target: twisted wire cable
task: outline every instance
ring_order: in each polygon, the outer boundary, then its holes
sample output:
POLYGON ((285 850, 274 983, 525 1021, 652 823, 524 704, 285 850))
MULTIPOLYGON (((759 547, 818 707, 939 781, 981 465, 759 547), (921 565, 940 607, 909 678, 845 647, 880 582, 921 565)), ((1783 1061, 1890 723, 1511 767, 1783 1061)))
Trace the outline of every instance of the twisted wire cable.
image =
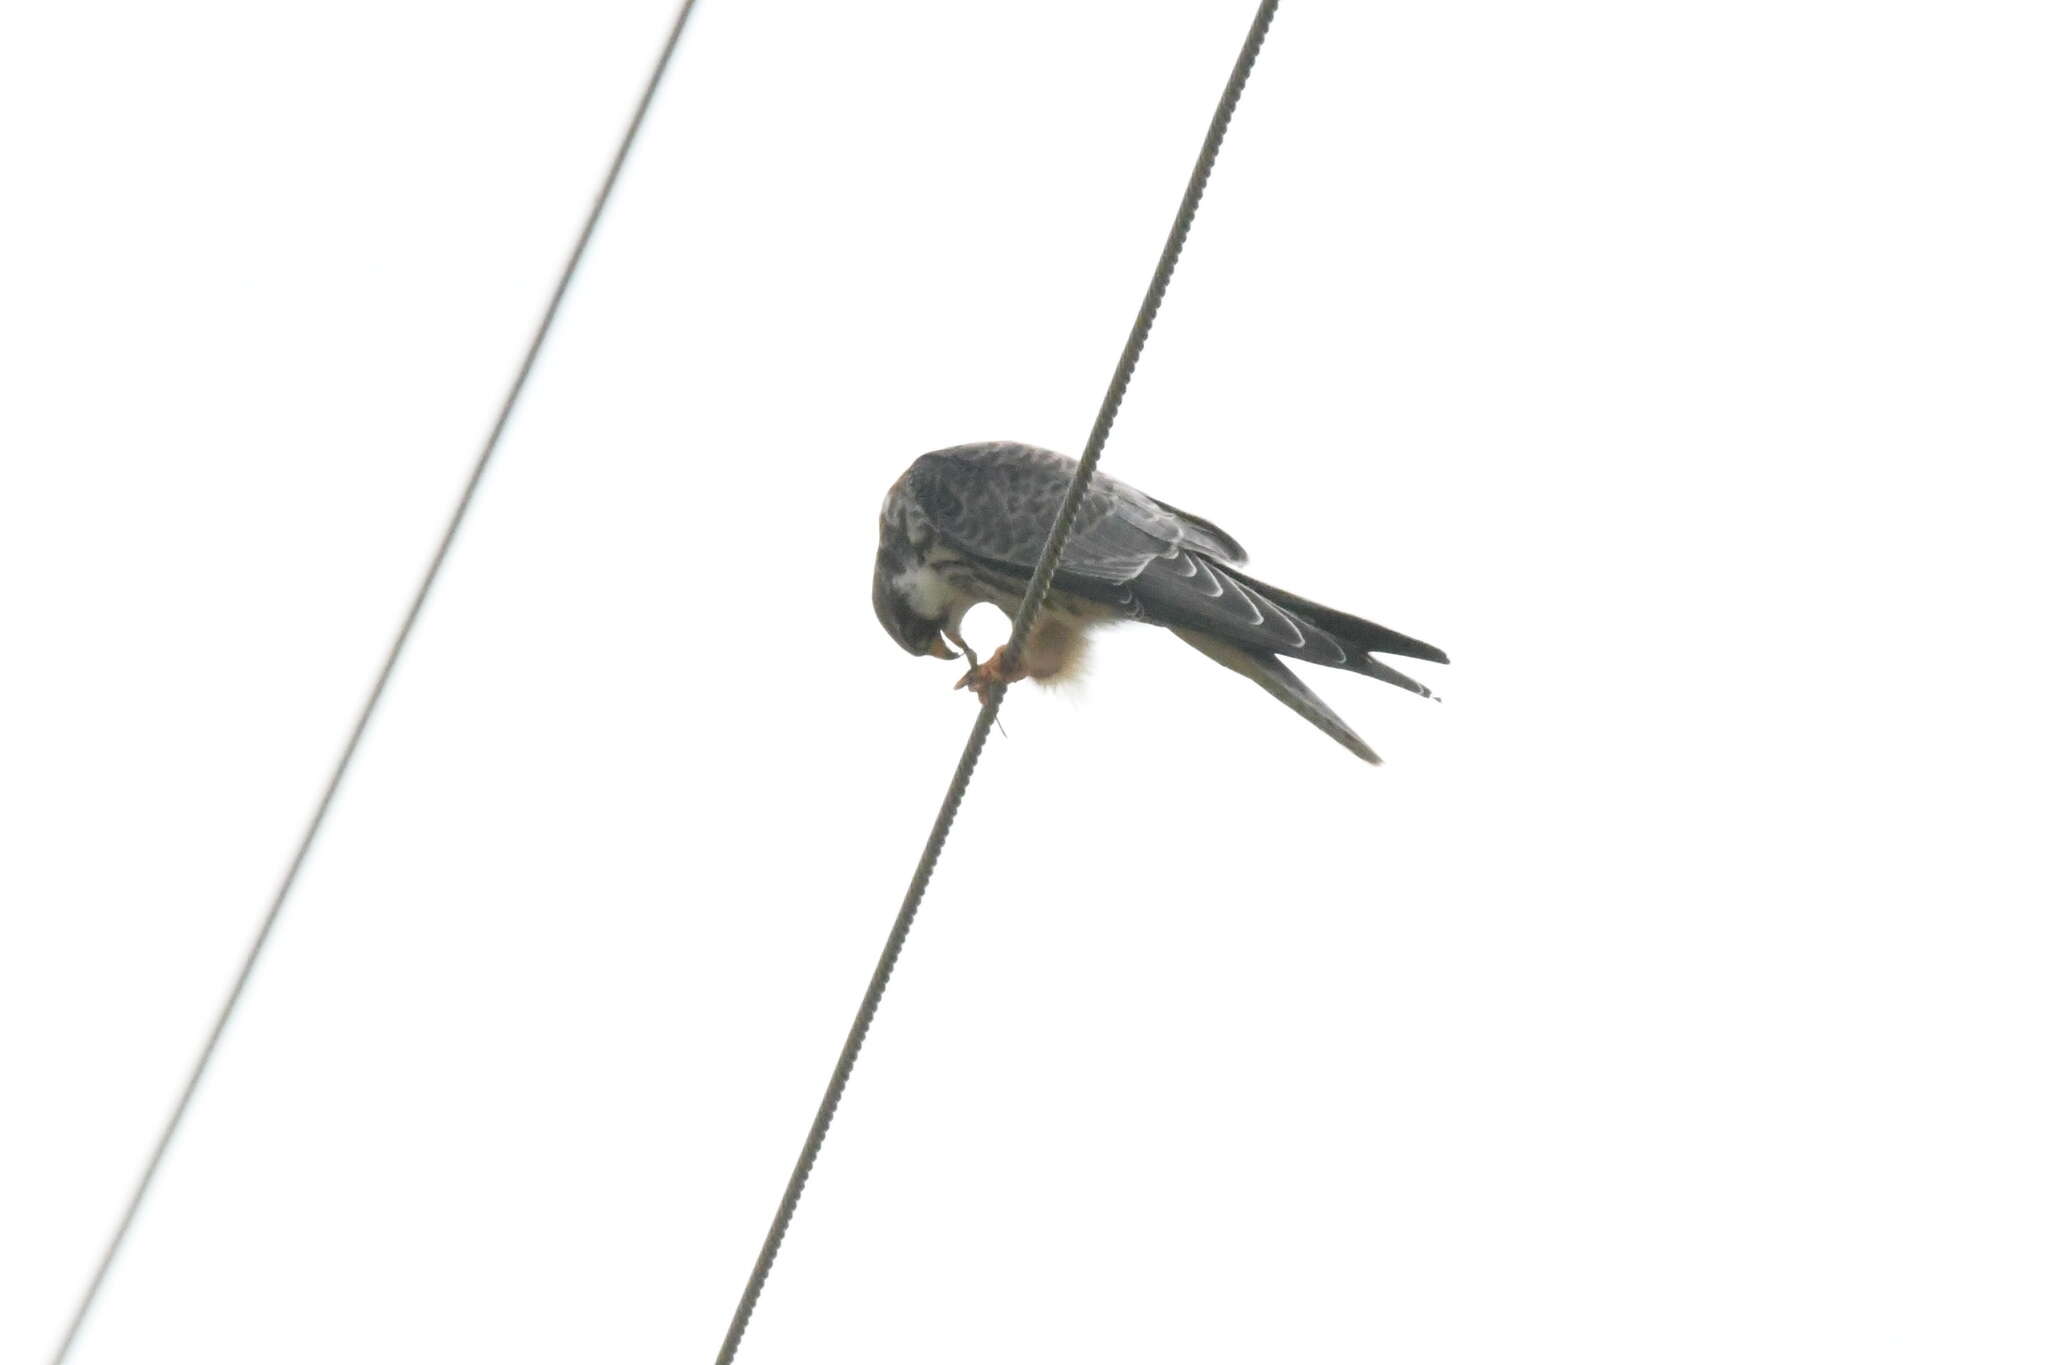
POLYGON ((173 1106, 52 1357, 52 1365, 65 1365, 86 1321, 99 1298, 107 1278, 254 973, 440 573, 546 341, 677 48, 695 0, 682 0, 655 62, 520 363, 433 554, 275 892, 173 1106))
MULTIPOLYGON (((881 954, 716 1358, 718 1365, 731 1365, 782 1243, 934 871, 1008 687, 999 682, 988 689, 881 954)), ((1175 218, 1084 449, 1013 623, 1006 654, 1017 659, 1040 611, 1085 494, 1181 254, 1229 124, 1277 8, 1278 0, 1262 0, 1212 118, 1175 218)))

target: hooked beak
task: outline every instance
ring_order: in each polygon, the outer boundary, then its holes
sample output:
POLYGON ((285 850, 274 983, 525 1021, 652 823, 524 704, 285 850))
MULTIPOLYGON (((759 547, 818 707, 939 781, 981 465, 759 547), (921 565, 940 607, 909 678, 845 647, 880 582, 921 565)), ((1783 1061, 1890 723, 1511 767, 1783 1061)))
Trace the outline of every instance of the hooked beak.
POLYGON ((944 660, 954 660, 960 656, 947 646, 943 638, 935 637, 931 646, 927 652, 928 656, 944 660))

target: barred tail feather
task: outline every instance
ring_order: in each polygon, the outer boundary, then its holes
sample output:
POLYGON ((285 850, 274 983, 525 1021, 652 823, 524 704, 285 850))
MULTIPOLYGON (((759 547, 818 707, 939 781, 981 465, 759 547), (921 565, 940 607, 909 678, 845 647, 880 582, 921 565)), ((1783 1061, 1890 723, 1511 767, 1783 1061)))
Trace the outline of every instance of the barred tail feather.
POLYGON ((1253 680, 1265 690, 1363 760, 1376 766, 1383 760, 1273 653, 1246 649, 1198 631, 1169 627, 1178 637, 1217 662, 1253 680))
MULTIPOLYGON (((1425 698, 1435 699, 1435 695, 1430 688, 1367 654, 1359 653, 1343 666, 1350 671, 1357 672, 1408 690, 1425 698)), ((1347 647, 1353 642, 1346 640, 1347 647)))

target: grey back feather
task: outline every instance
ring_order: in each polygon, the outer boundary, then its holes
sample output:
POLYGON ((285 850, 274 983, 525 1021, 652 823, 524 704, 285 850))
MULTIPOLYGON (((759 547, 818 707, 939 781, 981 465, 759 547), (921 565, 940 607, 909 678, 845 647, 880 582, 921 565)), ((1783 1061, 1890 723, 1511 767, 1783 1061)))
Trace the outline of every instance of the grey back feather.
MULTIPOLYGON (((1054 586, 1119 608, 1131 619, 1209 631, 1248 646, 1341 668, 1354 659, 1338 638, 1227 570, 1246 560, 1243 546, 1213 523, 1181 511, 1109 476, 1097 476, 1082 501, 1054 586)), ((910 473, 910 490, 942 541, 986 567, 1018 579, 1029 576, 1076 466, 1070 458, 1021 443, 979 443, 933 452, 917 459, 910 473)))

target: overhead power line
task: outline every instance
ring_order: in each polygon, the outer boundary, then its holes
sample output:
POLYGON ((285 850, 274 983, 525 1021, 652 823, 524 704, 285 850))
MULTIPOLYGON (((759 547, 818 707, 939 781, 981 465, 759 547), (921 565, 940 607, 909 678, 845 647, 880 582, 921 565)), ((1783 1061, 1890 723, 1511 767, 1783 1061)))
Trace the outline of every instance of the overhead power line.
MULTIPOLYGON (((1000 681, 988 689, 881 954, 717 1356, 717 1365, 731 1365, 782 1243, 898 959, 1007 690, 1000 681)), ((1278 0, 1262 0, 1217 106, 1176 215, 1088 439, 1013 623, 1005 655, 1019 659, 1065 547, 1081 500, 1091 480, 1188 235, 1227 128, 1277 8, 1278 0)))
POLYGON ((51 1365, 64 1365, 104 1287, 108 1275, 264 951, 438 577, 546 341, 677 48, 696 0, 682 0, 655 62, 520 363, 433 554, 274 895, 173 1106, 53 1356, 51 1365))

